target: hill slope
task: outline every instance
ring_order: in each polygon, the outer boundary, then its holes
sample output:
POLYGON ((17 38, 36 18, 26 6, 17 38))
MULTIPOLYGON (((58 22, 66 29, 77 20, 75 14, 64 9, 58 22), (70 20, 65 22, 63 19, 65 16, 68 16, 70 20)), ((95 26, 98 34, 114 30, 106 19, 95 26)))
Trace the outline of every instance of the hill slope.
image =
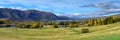
MULTIPOLYGON (((61 17, 59 17, 54 14, 50 12, 45 12, 45 11, 38 11, 38 10, 26 10, 26 11, 17 10, 17 9, 10 9, 10 8, 0 8, 0 18, 6 18, 11 20, 62 20, 61 17)), ((65 20, 67 19, 62 17, 65 20)), ((67 18, 68 19, 68 18, 67 18)))
POLYGON ((0 40, 120 40, 119 36, 120 38, 120 24, 119 26, 120 22, 117 23, 108 25, 104 25, 95 27, 86 27, 85 28, 89 28, 91 32, 89 33, 84 34, 80 33, 81 28, 83 28, 85 27, 76 28, 66 28, 68 29, 64 28, 57 28, 59 29, 52 28, 38 29, 19 29, 15 31, 14 28, 0 28, 0 40))

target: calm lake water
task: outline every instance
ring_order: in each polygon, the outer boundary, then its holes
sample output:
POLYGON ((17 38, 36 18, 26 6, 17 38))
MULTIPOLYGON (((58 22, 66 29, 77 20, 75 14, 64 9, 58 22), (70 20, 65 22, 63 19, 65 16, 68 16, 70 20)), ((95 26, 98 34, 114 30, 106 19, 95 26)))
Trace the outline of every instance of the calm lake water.
POLYGON ((16 26, 6 27, 4 27, 0 26, 0 28, 16 28, 16 26))

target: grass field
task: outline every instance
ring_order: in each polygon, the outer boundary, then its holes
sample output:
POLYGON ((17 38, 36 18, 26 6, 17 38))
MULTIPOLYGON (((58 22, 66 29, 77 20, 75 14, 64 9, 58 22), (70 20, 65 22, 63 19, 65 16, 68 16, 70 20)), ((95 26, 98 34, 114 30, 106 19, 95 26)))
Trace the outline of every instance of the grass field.
POLYGON ((120 22, 118 22, 118 23, 106 25, 98 26, 90 27, 86 27, 72 28, 50 28, 36 29, 19 29, 15 30, 14 28, 0 28, 0 40, 120 40, 119 36, 120 38, 120 22), (90 33, 87 33, 83 34, 80 32, 82 28, 89 28, 90 29, 90 33))

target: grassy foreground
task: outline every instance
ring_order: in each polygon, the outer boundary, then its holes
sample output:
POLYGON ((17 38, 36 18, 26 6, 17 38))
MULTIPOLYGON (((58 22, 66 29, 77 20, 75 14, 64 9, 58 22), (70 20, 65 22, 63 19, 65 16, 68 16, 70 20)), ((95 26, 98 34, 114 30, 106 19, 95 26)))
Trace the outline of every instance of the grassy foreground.
POLYGON ((0 28, 0 40, 120 40, 119 36, 120 38, 120 22, 117 23, 108 25, 97 26, 93 27, 86 27, 72 28, 57 28, 59 29, 55 28, 50 28, 36 29, 19 29, 15 30, 14 28, 0 28), (82 34, 81 31, 80 33, 81 28, 89 28, 91 32, 89 33, 82 34))

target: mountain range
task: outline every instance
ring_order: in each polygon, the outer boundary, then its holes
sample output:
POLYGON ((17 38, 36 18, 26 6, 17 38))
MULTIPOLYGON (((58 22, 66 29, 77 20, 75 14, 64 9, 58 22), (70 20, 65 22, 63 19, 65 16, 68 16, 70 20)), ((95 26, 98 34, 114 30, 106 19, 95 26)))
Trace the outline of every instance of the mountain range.
POLYGON ((93 13, 86 14, 82 15, 84 14, 80 15, 81 14, 77 15, 72 15, 66 14, 68 15, 64 14, 66 15, 58 15, 60 16, 53 14, 55 13, 43 11, 33 10, 22 10, 7 8, 0 8, 0 19, 4 19, 15 20, 69 20, 78 19, 89 18, 93 17, 97 18, 102 17, 113 15, 117 15, 120 14, 120 9, 109 9, 101 11, 97 11, 93 13))
POLYGON ((70 18, 66 16, 58 16, 51 12, 40 11, 36 10, 21 10, 8 8, 0 8, 0 18, 2 19, 6 18, 4 19, 17 20, 69 20, 70 18))

